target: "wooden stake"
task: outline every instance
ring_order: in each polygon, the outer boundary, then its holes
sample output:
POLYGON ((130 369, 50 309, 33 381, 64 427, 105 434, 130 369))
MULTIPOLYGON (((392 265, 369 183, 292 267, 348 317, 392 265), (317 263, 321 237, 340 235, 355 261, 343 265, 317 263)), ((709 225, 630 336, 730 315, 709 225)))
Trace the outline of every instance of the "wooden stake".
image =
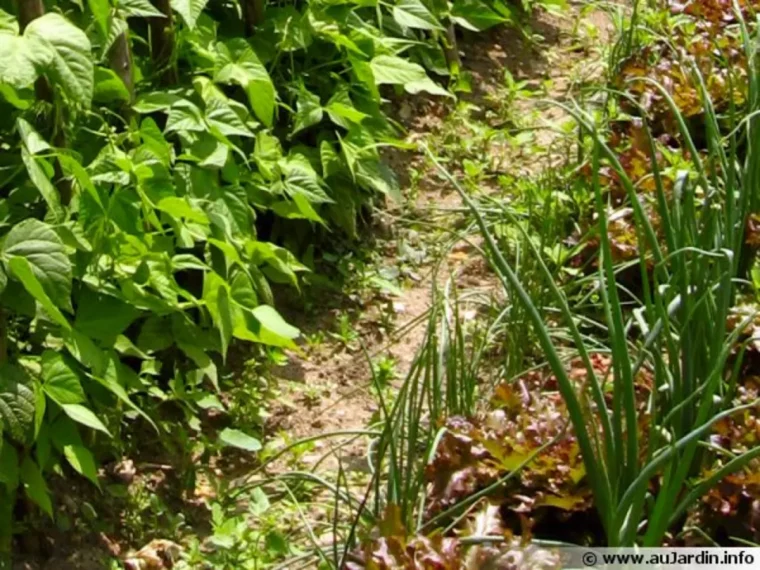
POLYGON ((170 0, 153 0, 153 6, 165 16, 163 17, 150 18, 151 46, 151 54, 154 63, 159 72, 159 80, 163 86, 170 86, 178 83, 178 75, 173 59, 175 44, 175 39, 173 25, 173 15, 170 0))
POLYGON ((129 40, 129 33, 128 30, 118 36, 109 51, 109 65, 120 78, 129 92, 129 100, 128 104, 131 105, 134 101, 135 94, 134 87, 134 79, 132 65, 132 55, 129 40))
POLYGON ((263 24, 265 17, 266 0, 242 0, 242 9, 246 35, 250 37, 255 33, 255 28, 263 24))

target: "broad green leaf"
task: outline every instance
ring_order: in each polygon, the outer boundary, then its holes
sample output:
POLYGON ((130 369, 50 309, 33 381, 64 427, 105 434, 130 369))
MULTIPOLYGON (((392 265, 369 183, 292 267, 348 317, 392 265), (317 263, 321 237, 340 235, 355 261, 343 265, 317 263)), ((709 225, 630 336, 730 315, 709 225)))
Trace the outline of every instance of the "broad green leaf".
POLYGON ((187 100, 182 99, 173 104, 170 108, 165 128, 165 133, 185 131, 202 132, 207 130, 201 110, 194 104, 187 100))
POLYGON ((371 60, 370 65, 376 84, 389 84, 404 85, 407 83, 423 80, 427 78, 424 68, 417 64, 396 56, 380 55, 371 60))
POLYGON ((237 264, 243 264, 242 260, 236 248, 228 242, 210 238, 207 243, 219 249, 224 255, 228 270, 237 264))
POLYGON ((108 362, 102 377, 99 375, 94 376, 95 380, 107 389, 126 405, 142 417, 158 432, 158 428, 152 419, 130 399, 124 387, 128 382, 123 379, 125 367, 119 360, 117 356, 112 353, 109 358, 108 362))
POLYGON ((229 147, 212 136, 203 132, 196 142, 191 147, 188 153, 183 154, 179 158, 198 160, 198 165, 204 168, 213 169, 222 169, 225 165, 229 156, 229 147))
POLYGON ((5 238, 0 254, 4 260, 10 262, 15 258, 20 258, 27 262, 35 278, 41 285, 45 292, 56 305, 68 311, 72 311, 71 299, 72 275, 71 265, 63 244, 56 232, 46 224, 35 219, 28 219, 14 226, 5 238))
POLYGON ((323 140, 320 145, 320 160, 322 168, 322 174, 325 179, 329 177, 342 174, 345 169, 345 167, 340 157, 331 142, 327 140, 323 140))
POLYGON ((270 209, 280 217, 287 219, 304 219, 319 223, 327 227, 325 222, 312 206, 307 198, 302 195, 296 195, 290 200, 285 200, 271 204, 270 209))
POLYGON ((97 486, 99 487, 99 481, 97 477, 97 469, 95 461, 90 451, 84 446, 76 424, 65 416, 59 416, 55 423, 50 426, 50 438, 55 446, 64 456, 69 463, 77 472, 86 477, 97 486))
MULTIPOLYGON (((208 378, 216 391, 220 390, 218 382, 218 371, 216 365, 211 359, 207 353, 210 349, 210 344, 197 345, 178 341, 177 345, 188 358, 197 366, 196 370, 190 371, 194 378, 193 382, 197 384, 203 382, 204 378, 208 378)), ((220 350, 217 345, 216 350, 220 350)))
POLYGON ((440 23, 420 0, 401 0, 393 7, 393 14, 394 18, 399 25, 410 28, 429 30, 444 30, 440 23))
POLYGON ((239 306, 235 307, 235 322, 233 334, 238 339, 267 345, 291 348, 296 347, 293 341, 299 334, 298 329, 287 324, 275 309, 267 305, 262 305, 252 310, 239 306))
POLYGON ((374 141, 369 133, 366 129, 356 126, 351 129, 346 137, 338 137, 340 142, 342 152, 349 170, 353 179, 357 178, 356 177, 357 164, 359 160, 365 153, 369 152, 371 158, 376 158, 376 151, 374 151, 374 141))
POLYGON ((151 4, 150 0, 117 0, 118 9, 121 15, 125 17, 156 17, 165 18, 164 14, 158 10, 151 4))
POLYGON ((8 263, 11 272, 22 284, 26 290, 43 308, 53 321, 65 329, 70 329, 70 324, 50 298, 37 278, 30 263, 25 258, 17 257, 13 257, 8 263))
POLYGON ((181 15, 185 23, 190 30, 194 29, 199 16, 207 4, 208 0, 171 0, 171 5, 172 9, 181 15))
POLYGON ((96 66, 94 73, 94 81, 95 79, 93 99, 97 102, 105 103, 118 102, 130 102, 130 93, 122 80, 113 70, 99 66, 96 66))
POLYGON ((232 336, 233 322, 233 318, 230 304, 229 287, 225 281, 214 271, 209 271, 204 275, 203 294, 203 299, 221 338, 222 354, 226 355, 227 349, 232 336))
POLYGON ((20 470, 20 481, 24 488, 27 497, 35 503, 47 514, 52 517, 53 515, 51 499, 43 476, 37 464, 28 456, 23 459, 20 470))
POLYGON ((287 177, 298 175, 304 175, 314 179, 316 181, 320 180, 318 174, 314 166, 311 161, 309 156, 298 150, 292 150, 287 157, 279 161, 279 165, 283 174, 287 177))
POLYGON ((302 196, 311 203, 318 204, 332 202, 331 198, 327 195, 320 181, 316 175, 311 175, 299 172, 289 176, 282 182, 282 186, 286 194, 290 195, 291 197, 302 196))
POLYGON ((350 123, 360 124, 368 116, 351 105, 338 101, 332 101, 324 108, 331 120, 336 124, 345 128, 350 128, 350 123))
POLYGON ((198 367, 200 375, 209 377, 218 391, 218 377, 216 367, 208 355, 209 350, 219 350, 219 346, 212 334, 200 328, 185 314, 173 314, 171 331, 177 345, 198 367))
POLYGON ((254 149, 254 160, 262 174, 266 179, 271 180, 279 177, 279 169, 278 167, 279 161, 282 157, 282 148, 279 139, 264 131, 257 133, 254 149))
POLYGON ((3 100, 17 109, 23 111, 25 111, 31 107, 33 103, 33 92, 29 89, 17 89, 0 81, 0 100, 3 100))
POLYGON ((240 234, 249 236, 253 234, 253 225, 250 207, 245 189, 239 186, 230 186, 217 189, 214 194, 219 196, 211 205, 208 210, 208 214, 213 223, 222 228, 227 232, 236 235, 240 234))
POLYGON ((77 310, 74 326, 78 331, 85 334, 94 339, 101 341, 108 346, 112 345, 118 335, 122 333, 140 314, 138 310, 129 304, 113 296, 95 292, 87 288, 83 288, 77 310))
POLYGON ((268 126, 272 126, 274 120, 274 116, 276 93, 274 86, 271 80, 255 79, 248 82, 245 88, 251 108, 255 114, 264 125, 268 126))
POLYGON ((227 349, 232 338, 233 324, 233 316, 230 298, 230 294, 227 288, 220 288, 218 291, 217 306, 218 304, 219 320, 217 326, 219 330, 222 343, 222 355, 226 358, 227 349))
POLYGON ((0 32, 14 34, 18 34, 19 30, 18 22, 15 16, 1 9, 0 10, 0 32))
POLYGON ((159 294, 161 298, 169 303, 171 307, 177 308, 177 297, 180 292, 180 288, 174 279, 171 267, 171 259, 167 256, 162 256, 160 259, 148 261, 148 281, 150 286, 159 294))
POLYGON ((142 351, 133 343, 131 339, 124 335, 118 335, 114 343, 113 347, 115 351, 122 355, 137 358, 143 360, 151 360, 151 356, 142 351))
POLYGON ((297 103, 297 111, 294 118, 294 125, 293 132, 294 134, 302 130, 319 123, 322 119, 323 115, 323 111, 319 97, 311 92, 303 90, 299 95, 297 103))
POLYGON ((205 410, 213 409, 216 410, 224 411, 225 407, 219 399, 215 394, 206 394, 202 396, 195 402, 198 407, 205 410))
POLYGON ((16 127, 20 137, 26 149, 32 155, 50 150, 51 147, 37 131, 34 127, 21 117, 18 117, 16 121, 16 127))
POLYGON ((255 452, 262 449, 261 441, 239 430, 229 428, 225 428, 219 435, 219 441, 224 445, 240 449, 251 452, 255 452))
POLYGON ((347 181, 341 180, 337 183, 331 185, 331 192, 336 203, 328 206, 331 221, 348 233, 352 237, 357 236, 357 208, 354 201, 356 197, 356 190, 355 186, 347 181))
POLYGON ((269 282, 259 268, 252 265, 249 269, 252 284, 255 288, 255 291, 262 303, 249 304, 245 303, 239 303, 242 305, 253 309, 260 304, 264 304, 274 306, 274 297, 269 282))
POLYGON ((82 445, 78 444, 70 444, 63 447, 63 452, 64 456, 70 465, 79 473, 88 479, 94 484, 99 487, 99 481, 97 477, 97 469, 95 461, 90 451, 82 445))
POLYGON ((372 59, 370 64, 376 84, 388 84, 403 85, 407 92, 414 94, 424 91, 432 94, 453 97, 450 93, 432 81, 427 75, 423 67, 404 59, 394 56, 381 55, 372 59))
POLYGON ((175 218, 191 221, 202 224, 207 225, 209 221, 205 213, 199 208, 194 207, 192 203, 187 198, 169 197, 161 200, 156 206, 157 209, 165 212, 175 218))
POLYGON ((380 290, 395 296, 403 296, 403 290, 395 283, 378 275, 374 275, 369 279, 369 283, 380 290))
POLYGON ((19 463, 17 451, 13 445, 9 442, 4 442, 0 436, 0 481, 10 489, 14 489, 18 486, 19 474, 19 463))
POLYGON ((128 34, 129 27, 125 17, 117 12, 110 19, 108 23, 108 32, 104 42, 100 47, 101 49, 101 59, 105 59, 116 41, 122 34, 128 34))
POLYGON ((192 254, 179 254, 174 256, 173 255, 171 262, 173 271, 194 270, 204 271, 208 270, 208 265, 192 254))
POLYGON ((454 98, 454 95, 439 85, 434 82, 429 78, 427 77, 423 79, 409 82, 404 84, 404 88, 408 93, 415 94, 423 91, 433 95, 437 95, 447 97, 454 98))
POLYGON ((78 375, 70 366, 61 354, 47 349, 42 355, 41 360, 43 384, 43 391, 59 405, 72 404, 79 404, 87 400, 78 375))
POLYGON ((289 283, 298 289, 298 280, 296 274, 297 271, 308 271, 308 268, 297 261, 294 255, 288 250, 269 243, 250 240, 246 243, 245 248, 253 264, 260 267, 265 271, 272 281, 279 283, 289 283))
POLYGON ((160 129, 154 120, 150 117, 146 117, 141 121, 140 128, 140 136, 144 146, 148 148, 156 155, 163 165, 168 167, 171 163, 172 159, 172 147, 164 137, 160 129))
POLYGON ((459 0, 453 4, 451 12, 451 20, 457 24, 472 31, 482 31, 510 20, 510 18, 501 15, 495 12, 484 3, 478 0, 459 0))
POLYGON ((261 305, 251 311, 255 319, 259 321, 263 327, 280 337, 291 340, 297 338, 300 334, 299 329, 287 323, 277 311, 272 307, 268 305, 261 305))
POLYGON ((79 404, 66 404, 61 406, 65 413, 74 421, 95 430, 100 431, 110 436, 111 434, 102 422, 91 410, 84 406, 79 404))
POLYGON ((35 384, 35 415, 33 439, 37 441, 44 424, 45 418, 45 413, 47 408, 45 392, 35 384))
POLYGON ((38 77, 40 68, 49 63, 53 56, 52 51, 45 45, 40 43, 35 39, 30 39, 26 36, 19 36, 14 33, 9 33, 3 30, 0 34, 0 81, 14 88, 19 89, 31 86, 38 77))
POLYGON ((28 172, 31 181, 38 190, 47 204, 55 222, 61 222, 64 218, 64 212, 61 206, 59 194, 38 161, 43 159, 34 156, 25 148, 21 148, 21 154, 22 160, 28 172))
POLYGON ((21 317, 27 317, 31 319, 37 316, 38 307, 32 296, 27 292, 22 283, 18 279, 14 279, 11 272, 11 268, 6 266, 8 278, 8 283, 0 298, 0 304, 4 306, 21 317))
MULTIPOLYGON (((58 161, 66 175, 73 177, 81 189, 85 194, 87 199, 91 199, 92 203, 98 206, 98 213, 105 213, 105 209, 102 202, 100 195, 94 185, 87 171, 79 162, 76 158, 60 152, 57 157, 58 161)), ((80 203, 80 222, 82 213, 82 206, 80 203)))
POLYGON ((395 174, 383 163, 378 158, 372 157, 367 157, 369 158, 357 160, 355 167, 355 176, 358 183, 365 187, 370 188, 387 195, 399 202, 402 200, 400 189, 395 174))
POLYGON ((88 337, 72 328, 62 331, 62 334, 65 345, 69 352, 78 362, 91 369, 92 374, 98 375, 105 372, 107 364, 107 359, 103 351, 88 337))
POLYGON ((313 40, 313 34, 310 20, 312 15, 309 10, 301 12, 293 5, 286 6, 269 8, 266 15, 267 21, 271 23, 279 38, 278 45, 278 49, 288 52, 299 50, 308 50, 313 40))
POLYGON ((66 445, 82 444, 82 440, 79 431, 78 425, 65 415, 58 415, 53 423, 49 427, 50 435, 50 439, 55 448, 62 452, 66 445))
POLYGON ((140 96, 137 101, 133 106, 134 111, 143 114, 152 113, 158 111, 167 111, 175 104, 183 100, 178 95, 167 92, 158 91, 156 92, 148 93, 140 96))
MULTIPOLYGON (((325 110, 328 114, 334 123, 346 129, 350 129, 352 123, 358 124, 368 116, 354 107, 354 103, 350 95, 350 88, 344 85, 338 88, 334 94, 329 99, 325 110)), ((374 87, 374 79, 370 78, 370 80, 374 87)))
MULTIPOLYGON (((43 422, 39 435, 35 441, 34 455, 37 463, 43 471, 49 466, 50 462, 52 447, 50 434, 51 428, 47 422, 43 422)), ((46 398, 43 394, 43 400, 46 398)))
POLYGON ((148 353, 161 351, 172 345, 173 341, 171 334, 171 329, 168 319, 152 316, 145 321, 138 336, 137 344, 140 349, 148 353))
POLYGON ((110 5, 109 0, 88 0, 88 5, 94 17, 100 31, 105 39, 108 35, 108 22, 111 8, 110 5))
MULTIPOLYGON (((271 504, 267 495, 261 488, 257 487, 250 494, 249 512, 256 516, 260 516, 270 509, 271 504)), ((280 551, 283 555, 287 554, 287 545, 285 545, 285 549, 280 551)), ((268 540, 267 548, 269 549, 269 542, 268 540)))
POLYGON ((7 273, 6 273, 4 268, 0 264, 0 294, 4 291, 7 285, 8 279, 7 273))
POLYGON ((220 83, 235 83, 244 88, 248 96, 250 106, 256 116, 267 126, 272 126, 274 116, 276 93, 272 81, 266 69, 248 43, 243 38, 238 38, 223 44, 219 44, 218 48, 223 65, 215 75, 214 81, 220 83))
POLYGON ((216 128, 225 136, 232 136, 253 137, 253 134, 233 109, 230 103, 220 98, 215 97, 208 100, 206 104, 206 119, 209 125, 216 128))
POLYGON ((24 36, 37 39, 41 43, 51 46, 53 53, 53 57, 46 70, 54 84, 59 85, 70 99, 83 106, 89 107, 93 94, 93 61, 90 42, 86 34, 76 26, 59 14, 50 12, 32 21, 25 30, 24 36))
POLYGON ((33 384, 24 370, 16 365, 5 363, 0 366, 0 433, 7 433, 17 442, 24 443, 30 434, 34 424, 35 404, 35 396, 33 384))
POLYGON ((233 279, 230 287, 232 299, 237 304, 247 308, 252 309, 259 305, 258 297, 253 287, 251 280, 244 272, 238 272, 233 279))

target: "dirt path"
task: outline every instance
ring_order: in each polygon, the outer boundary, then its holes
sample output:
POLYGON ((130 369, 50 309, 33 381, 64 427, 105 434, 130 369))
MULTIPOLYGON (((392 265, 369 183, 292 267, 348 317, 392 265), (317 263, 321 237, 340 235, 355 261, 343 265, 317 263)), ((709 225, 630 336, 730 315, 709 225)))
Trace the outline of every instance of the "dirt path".
MULTIPOLYGON (((408 129, 407 141, 425 141, 436 153, 454 155, 453 168, 463 168, 458 153, 486 157, 491 172, 517 178, 533 175, 561 157, 556 129, 565 119, 559 110, 544 103, 545 99, 566 100, 585 84, 603 76, 602 52, 610 36, 613 21, 606 12, 575 2, 563 15, 541 13, 534 16, 524 35, 512 28, 500 28, 462 41, 463 64, 472 76, 472 92, 462 96, 456 108, 436 100, 411 99, 398 102, 397 114, 408 129), (505 81, 505 70, 512 76, 505 81)), ((370 388, 372 380, 369 363, 357 340, 350 349, 340 341, 325 335, 323 342, 309 348, 305 356, 291 355, 286 365, 273 371, 282 380, 283 398, 273 409, 269 431, 284 434, 292 441, 322 433, 365 429, 378 409, 370 388)), ((379 224, 389 233, 381 266, 396 268, 403 245, 433 250, 445 235, 433 228, 457 224, 456 210, 462 206, 458 197, 442 183, 422 154, 405 152, 388 156, 402 180, 407 202, 380 214, 379 224)), ((429 310, 434 256, 428 256, 398 296, 377 295, 359 306, 352 325, 371 357, 394 363, 395 380, 405 377, 425 336, 424 314, 429 310), (377 326, 381 320, 391 325, 385 328, 404 334, 390 335, 377 326)), ((461 287, 488 290, 495 285, 485 266, 469 248, 460 245, 447 253, 446 268, 437 278, 444 280, 448 271, 459 269, 461 287)), ((325 302, 315 316, 287 315, 308 334, 326 330, 335 331, 337 320, 346 308, 346 300, 338 298, 333 303, 325 302)), ((340 450, 343 467, 366 470, 366 442, 358 441, 340 450)), ((299 458, 307 468, 325 454, 327 444, 322 442, 299 458)), ((319 463, 322 470, 336 467, 336 460, 319 463)))

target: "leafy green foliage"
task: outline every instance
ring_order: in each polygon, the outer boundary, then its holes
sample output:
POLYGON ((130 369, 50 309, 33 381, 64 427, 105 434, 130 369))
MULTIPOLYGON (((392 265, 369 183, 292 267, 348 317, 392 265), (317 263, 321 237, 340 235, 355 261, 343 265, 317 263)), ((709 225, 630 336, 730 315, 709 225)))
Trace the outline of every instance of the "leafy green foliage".
MULTIPOLYGON (((159 403, 178 402, 187 410, 219 387, 220 371, 235 340, 291 348, 300 333, 275 310, 272 283, 299 288, 299 274, 309 270, 296 257, 327 227, 355 236, 359 211, 378 195, 399 196, 396 178, 381 162, 379 147, 397 144, 397 132, 380 108, 387 89, 451 97, 422 67, 448 76, 446 26, 466 18, 503 22, 503 4, 476 0, 457 6, 458 18, 446 7, 416 0, 374 5, 313 0, 295 5, 269 4, 250 38, 240 33, 252 23, 227 5, 199 0, 172 0, 170 14, 148 0, 59 0, 43 4, 0 2, 0 135, 3 139, 0 214, 0 492, 11 503, 20 490, 50 516, 54 511, 44 478, 62 463, 97 484, 96 449, 135 417, 157 427, 159 403)), ((219 436, 223 444, 257 452, 259 441, 231 427, 219 436)), ((0 535, 7 536, 11 508, 0 512, 0 535)))
POLYGON ((256 439, 238 430, 228 428, 220 432, 219 439, 222 444, 247 451, 255 452, 261 449, 261 443, 256 439))
POLYGON ((13 365, 5 364, 0 371, 0 422, 0 431, 6 433, 15 441, 22 442, 27 438, 33 424, 35 407, 34 400, 34 392, 26 375, 23 370, 13 365))

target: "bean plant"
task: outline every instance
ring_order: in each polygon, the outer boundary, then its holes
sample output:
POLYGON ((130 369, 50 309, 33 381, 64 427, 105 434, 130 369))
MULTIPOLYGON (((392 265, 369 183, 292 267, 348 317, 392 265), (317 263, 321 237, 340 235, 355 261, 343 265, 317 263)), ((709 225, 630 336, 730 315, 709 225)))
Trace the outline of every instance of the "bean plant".
POLYGON ((122 430, 139 422, 144 429, 161 429, 156 403, 175 401, 187 406, 220 389, 219 380, 233 342, 291 348, 300 333, 275 310, 273 288, 299 286, 299 275, 310 269, 298 259, 309 245, 333 236, 356 237, 362 210, 380 198, 400 195, 394 173, 380 160, 382 147, 401 144, 383 105, 389 96, 420 93, 453 99, 447 88, 461 74, 456 28, 478 31, 516 18, 519 11, 497 0, 308 0, 302 1, 220 0, 0 0, 0 458, 0 553, 8 551, 17 499, 54 516, 48 475, 73 470, 98 485, 98 450, 113 449, 122 430))

